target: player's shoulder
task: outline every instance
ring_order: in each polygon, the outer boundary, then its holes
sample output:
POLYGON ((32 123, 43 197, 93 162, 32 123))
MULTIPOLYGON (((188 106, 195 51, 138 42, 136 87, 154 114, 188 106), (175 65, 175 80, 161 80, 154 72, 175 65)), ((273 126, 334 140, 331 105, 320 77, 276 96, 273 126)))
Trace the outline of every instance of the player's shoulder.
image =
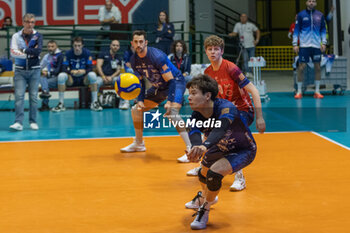
POLYGON ((234 107, 233 103, 228 100, 219 98, 216 98, 214 101, 214 106, 221 107, 221 108, 224 107, 234 107))
POLYGON ((247 24, 246 22, 247 26, 253 26, 254 28, 255 24, 251 22, 247 22, 247 24))
POLYGON ((204 70, 205 75, 206 74, 207 74, 213 71, 213 68, 211 64, 204 70))
POLYGON ((85 56, 90 56, 91 55, 90 50, 89 50, 85 48, 83 48, 83 50, 82 54, 85 56))
POLYGON ((152 47, 148 47, 148 49, 149 55, 157 58, 160 57, 165 57, 163 56, 167 57, 167 55, 162 51, 157 48, 152 47))
POLYGON ((323 16, 323 13, 321 11, 315 10, 315 12, 314 13, 318 15, 323 16))
POLYGON ((75 54, 74 53, 73 49, 68 50, 65 54, 66 56, 67 57, 71 57, 75 54))
POLYGON ((298 15, 299 16, 303 16, 308 15, 308 14, 307 10, 303 10, 299 12, 298 15))
POLYGON ((225 69, 228 70, 232 70, 237 69, 237 65, 230 61, 225 59, 223 59, 222 63, 225 69))
POLYGON ((234 115, 238 113, 237 110, 236 106, 231 102, 229 100, 218 98, 217 97, 214 101, 214 110, 215 114, 223 115, 226 114, 232 114, 234 115))

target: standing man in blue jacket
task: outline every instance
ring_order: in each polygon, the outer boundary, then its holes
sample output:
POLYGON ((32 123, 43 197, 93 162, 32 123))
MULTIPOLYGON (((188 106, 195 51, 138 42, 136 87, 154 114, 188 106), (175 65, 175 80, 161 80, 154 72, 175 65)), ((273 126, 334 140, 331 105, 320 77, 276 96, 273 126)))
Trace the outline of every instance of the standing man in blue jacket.
POLYGON ((15 119, 15 123, 10 126, 10 129, 17 131, 23 130, 24 110, 24 99, 27 86, 28 86, 30 108, 29 106, 29 118, 30 128, 33 130, 38 130, 39 128, 36 121, 37 111, 37 101, 38 87, 40 79, 40 63, 39 56, 41 52, 43 39, 41 34, 34 29, 35 23, 35 14, 28 13, 23 16, 23 29, 12 36, 11 45, 11 55, 15 60, 15 72, 14 77, 15 99, 15 111, 16 115, 15 119))
POLYGON ((307 0, 306 3, 307 9, 300 12, 297 16, 293 38, 293 48, 296 53, 299 54, 299 65, 297 71, 298 80, 297 83, 298 89, 294 99, 302 99, 302 87, 304 72, 304 70, 311 56, 311 58, 314 64, 315 74, 315 89, 314 98, 318 99, 322 99, 323 97, 319 90, 320 86, 321 74, 321 70, 320 65, 322 54, 325 51, 327 42, 326 36, 326 32, 325 19, 323 14, 319 11, 315 10, 317 4, 317 0, 307 0), (298 42, 298 38, 300 42, 300 47, 299 49, 298 42))

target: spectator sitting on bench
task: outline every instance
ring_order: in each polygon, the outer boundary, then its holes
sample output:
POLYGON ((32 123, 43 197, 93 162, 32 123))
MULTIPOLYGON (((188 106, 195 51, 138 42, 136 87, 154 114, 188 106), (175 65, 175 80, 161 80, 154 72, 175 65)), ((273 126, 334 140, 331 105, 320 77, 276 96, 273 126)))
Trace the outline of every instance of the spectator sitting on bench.
POLYGON ((59 74, 58 79, 59 102, 57 106, 51 110, 55 112, 65 111, 64 102, 64 92, 66 89, 66 85, 70 87, 83 86, 90 85, 91 91, 92 102, 91 103, 91 110, 95 111, 99 111, 103 110, 97 100, 97 78, 96 74, 92 70, 92 58, 89 50, 84 48, 83 47, 83 41, 82 37, 75 37, 73 40, 73 48, 66 53, 65 58, 63 63, 65 71, 59 74))
MULTIPOLYGON (((99 90, 100 87, 104 85, 113 85, 114 87, 115 82, 120 74, 121 72, 122 59, 121 56, 117 55, 117 53, 120 48, 120 44, 118 40, 113 40, 110 44, 110 48, 109 50, 101 51, 98 56, 97 61, 96 68, 99 75, 97 79, 97 89, 99 90)), ((122 109, 128 109, 129 107, 129 101, 124 100, 120 98, 119 104, 119 108, 122 109)))
POLYGON ((45 55, 41 61, 41 81, 40 79, 42 93, 38 96, 42 99, 42 105, 39 111, 45 111, 50 110, 49 105, 49 99, 51 96, 49 92, 49 88, 57 88, 58 82, 58 75, 63 72, 63 62, 64 56, 62 52, 58 47, 56 41, 50 40, 47 44, 48 53, 45 55))
POLYGON ((179 69, 183 75, 185 79, 186 83, 190 81, 192 77, 190 76, 191 70, 191 59, 189 55, 188 53, 187 55, 187 47, 184 41, 182 40, 175 40, 171 46, 171 53, 168 57, 169 59, 173 64, 173 65, 179 69))

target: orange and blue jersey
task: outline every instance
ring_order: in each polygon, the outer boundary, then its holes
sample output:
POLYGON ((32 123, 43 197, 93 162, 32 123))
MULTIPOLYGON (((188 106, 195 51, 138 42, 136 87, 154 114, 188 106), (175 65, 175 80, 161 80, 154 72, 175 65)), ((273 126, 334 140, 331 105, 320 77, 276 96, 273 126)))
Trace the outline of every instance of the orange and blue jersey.
POLYGON ((240 79, 240 75, 243 72, 235 64, 225 59, 223 59, 219 69, 220 70, 214 71, 212 65, 207 68, 204 73, 208 75, 217 81, 219 89, 218 97, 224 99, 228 100, 234 104, 240 111, 250 112, 254 112, 254 108, 250 97, 248 92, 243 88, 251 82, 245 77, 244 79, 240 79))
MULTIPOLYGON (((256 143, 254 139, 248 126, 244 122, 241 118, 240 112, 233 103, 229 101, 224 99, 216 98, 214 101, 213 112, 212 116, 208 118, 205 117, 200 113, 196 111, 192 112, 191 121, 195 122, 200 121, 204 122, 209 119, 212 121, 221 120, 224 118, 226 118, 231 122, 224 135, 213 147, 215 147, 219 150, 223 152, 231 152, 243 150, 256 150, 256 143)), ((215 124, 209 124, 206 126, 198 127, 199 124, 194 124, 194 127, 190 127, 189 132, 189 136, 195 133, 204 133, 205 137, 208 138, 210 134, 215 128, 215 124)))

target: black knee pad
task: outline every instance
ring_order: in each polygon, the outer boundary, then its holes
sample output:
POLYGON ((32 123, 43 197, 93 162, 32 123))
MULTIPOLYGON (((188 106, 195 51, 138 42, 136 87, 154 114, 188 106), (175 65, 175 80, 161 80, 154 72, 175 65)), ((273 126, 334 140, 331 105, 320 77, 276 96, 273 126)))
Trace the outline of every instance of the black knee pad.
POLYGON ((207 184, 207 180, 206 177, 201 174, 201 169, 202 171, 201 167, 198 172, 198 177, 200 182, 206 184, 207 184))
POLYGON ((212 170, 209 169, 207 173, 207 178, 206 182, 207 184, 207 188, 211 191, 218 191, 220 189, 222 185, 222 181, 223 177, 222 175, 212 171, 212 170))

